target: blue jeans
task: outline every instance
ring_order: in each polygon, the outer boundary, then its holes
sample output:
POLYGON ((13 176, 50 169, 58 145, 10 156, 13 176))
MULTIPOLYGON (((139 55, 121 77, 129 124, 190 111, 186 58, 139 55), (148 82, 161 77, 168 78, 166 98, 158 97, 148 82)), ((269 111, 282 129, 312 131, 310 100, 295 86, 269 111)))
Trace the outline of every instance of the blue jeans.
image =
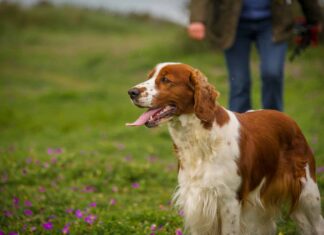
POLYGON ((275 109, 281 111, 283 110, 283 80, 285 56, 287 46, 287 42, 274 43, 272 40, 272 32, 271 19, 255 21, 251 20, 241 20, 238 25, 235 41, 231 48, 225 50, 225 56, 229 74, 230 93, 229 102, 229 109, 238 112, 243 112, 252 109, 250 93, 251 93, 250 55, 252 43, 255 42, 261 61, 260 66, 262 85, 262 104, 264 109, 275 109))

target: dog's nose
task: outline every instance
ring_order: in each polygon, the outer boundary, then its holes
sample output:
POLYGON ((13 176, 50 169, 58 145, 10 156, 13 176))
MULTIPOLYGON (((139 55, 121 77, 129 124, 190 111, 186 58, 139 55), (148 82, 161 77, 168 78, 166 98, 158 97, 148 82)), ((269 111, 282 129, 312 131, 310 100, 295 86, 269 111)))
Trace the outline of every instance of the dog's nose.
POLYGON ((138 97, 140 93, 140 90, 137 88, 133 88, 129 90, 128 93, 131 99, 134 99, 138 97))

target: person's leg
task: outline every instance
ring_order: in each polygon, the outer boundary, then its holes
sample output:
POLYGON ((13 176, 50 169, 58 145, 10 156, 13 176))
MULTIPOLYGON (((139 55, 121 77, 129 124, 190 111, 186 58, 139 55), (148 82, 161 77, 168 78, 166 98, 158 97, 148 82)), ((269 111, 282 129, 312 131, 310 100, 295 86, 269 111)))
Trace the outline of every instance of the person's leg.
POLYGON ((244 112, 251 109, 250 90, 251 84, 249 63, 250 57, 250 53, 252 38, 251 33, 249 29, 249 25, 244 23, 240 23, 238 27, 237 32, 236 38, 233 45, 229 49, 225 50, 225 56, 229 77, 230 92, 229 99, 229 110, 237 112, 244 112))
POLYGON ((256 39, 257 48, 259 52, 261 61, 260 68, 261 72, 262 86, 262 104, 264 109, 275 109, 281 111, 283 110, 283 105, 284 67, 285 57, 287 46, 287 42, 283 42, 275 43, 272 40, 272 33, 271 20, 267 20, 262 22, 258 26, 258 31, 256 39))

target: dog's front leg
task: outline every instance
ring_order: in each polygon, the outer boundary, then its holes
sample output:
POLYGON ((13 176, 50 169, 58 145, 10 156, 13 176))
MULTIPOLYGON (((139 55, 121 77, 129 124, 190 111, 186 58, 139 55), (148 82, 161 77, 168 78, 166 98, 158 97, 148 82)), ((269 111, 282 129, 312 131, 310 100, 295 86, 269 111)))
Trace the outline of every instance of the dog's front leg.
POLYGON ((222 198, 220 201, 220 211, 221 225, 221 229, 222 235, 240 235, 240 213, 241 209, 240 208, 240 204, 235 195, 232 196, 234 197, 230 197, 222 198))

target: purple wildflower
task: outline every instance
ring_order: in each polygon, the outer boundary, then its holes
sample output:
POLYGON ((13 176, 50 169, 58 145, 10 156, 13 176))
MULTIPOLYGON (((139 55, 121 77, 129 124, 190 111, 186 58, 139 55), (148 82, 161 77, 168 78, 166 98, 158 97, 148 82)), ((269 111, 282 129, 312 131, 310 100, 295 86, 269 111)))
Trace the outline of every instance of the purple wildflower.
POLYGON ((183 210, 179 210, 178 212, 179 216, 184 217, 184 211, 183 210))
POLYGON ((87 187, 86 185, 82 191, 83 192, 87 193, 91 193, 96 191, 96 188, 94 186, 88 185, 87 187))
POLYGON ((12 231, 7 234, 9 235, 19 235, 19 233, 12 231))
POLYGON ((96 216, 92 214, 88 215, 86 218, 85 216, 85 220, 84 218, 85 222, 87 222, 89 224, 93 224, 96 219, 96 216))
POLYGON ((44 225, 42 225, 45 230, 51 230, 53 228, 53 224, 49 221, 45 223, 42 224, 44 225))
POLYGON ((140 187, 139 183, 135 182, 133 183, 132 184, 132 188, 135 188, 136 189, 140 187))
POLYGON ((97 206, 96 202, 93 202, 89 204, 89 207, 96 207, 97 206))
POLYGON ((1 229, 0 231, 0 235, 5 235, 5 234, 1 229))
POLYGON ((177 230, 176 228, 175 234, 178 235, 183 235, 182 231, 180 231, 182 230, 178 228, 177 230))
POLYGON ((3 212, 5 217, 12 217, 13 215, 14 214, 10 211, 6 210, 3 212))
POLYGON ((324 166, 321 166, 317 168, 316 171, 318 173, 320 173, 324 172, 324 166))
POLYGON ((53 155, 54 153, 54 149, 50 148, 47 149, 47 154, 49 155, 53 155))
POLYGON ((33 214, 32 210, 26 209, 25 211, 24 209, 24 214, 27 216, 32 216, 33 214))
POLYGON ((110 200, 110 205, 112 205, 112 206, 116 204, 117 202, 117 200, 113 198, 110 200))
POLYGON ((75 212, 75 216, 80 219, 83 217, 83 214, 81 210, 76 210, 75 212))
POLYGON ((24 205, 27 207, 31 207, 32 205, 31 201, 27 200, 25 200, 24 205))
POLYGON ((62 230, 62 233, 65 234, 69 234, 70 231, 68 230, 70 229, 69 224, 66 224, 62 230))
POLYGON ((151 231, 155 231, 157 227, 156 224, 152 224, 150 228, 151 231))
POLYGON ((19 207, 19 198, 17 197, 13 197, 13 203, 14 207, 19 207))
POLYGON ((36 229, 36 226, 34 226, 30 228, 31 233, 32 232, 36 231, 37 227, 36 229))
POLYGON ((48 147, 47 152, 48 155, 61 154, 63 153, 63 150, 60 148, 55 148, 57 149, 53 148, 49 148, 48 147))
POLYGON ((66 211, 66 213, 71 214, 73 213, 73 209, 72 208, 68 208, 66 211))

